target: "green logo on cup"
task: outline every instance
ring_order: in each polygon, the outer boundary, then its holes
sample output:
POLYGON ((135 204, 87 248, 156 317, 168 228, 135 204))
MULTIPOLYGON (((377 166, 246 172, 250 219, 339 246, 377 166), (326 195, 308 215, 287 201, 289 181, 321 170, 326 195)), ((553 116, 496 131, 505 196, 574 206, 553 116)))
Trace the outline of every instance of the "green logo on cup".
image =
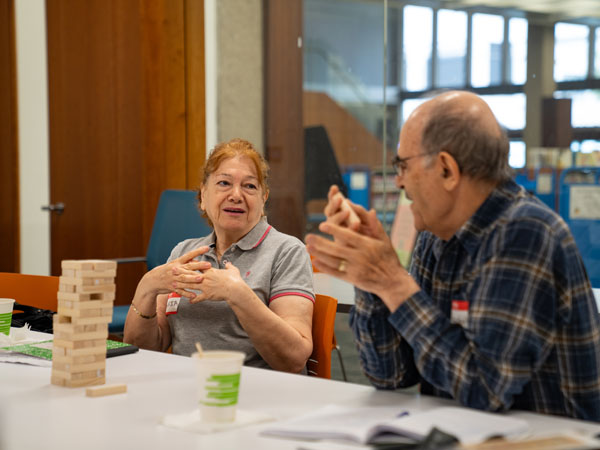
POLYGON ((221 375, 212 375, 206 379, 207 384, 205 388, 206 390, 206 398, 201 403, 207 406, 225 407, 232 406, 237 404, 240 379, 240 373, 235 374, 221 375))

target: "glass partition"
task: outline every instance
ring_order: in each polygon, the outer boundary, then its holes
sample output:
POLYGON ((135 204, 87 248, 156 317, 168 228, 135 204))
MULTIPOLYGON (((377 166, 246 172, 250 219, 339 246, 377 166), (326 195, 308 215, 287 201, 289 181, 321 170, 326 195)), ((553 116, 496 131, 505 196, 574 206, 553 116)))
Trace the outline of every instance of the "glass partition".
MULTIPOLYGON (((384 0, 304 0, 304 127, 322 127, 328 143, 327 150, 333 155, 349 197, 368 208, 374 207, 386 225, 391 229, 400 196, 388 162, 395 153, 399 130, 410 113, 432 93, 444 89, 468 89, 482 96, 490 106, 511 139, 509 164, 516 169, 525 168, 527 149, 541 147, 542 137, 527 132, 527 118, 534 120, 532 129, 539 128, 545 113, 538 106, 549 94, 541 89, 528 99, 528 52, 532 50, 535 62, 549 45, 554 45, 553 61, 531 68, 532 83, 549 76, 559 85, 549 96, 572 98, 573 148, 585 152, 600 142, 600 121, 595 113, 600 105, 600 84, 590 82, 600 80, 600 16, 585 23, 544 21, 538 15, 532 24, 524 11, 468 5, 462 9, 459 1, 449 9, 447 2, 384 0), (535 73, 543 67, 554 67, 551 75, 535 73)), ((309 222, 317 223, 324 201, 307 207, 309 222)))

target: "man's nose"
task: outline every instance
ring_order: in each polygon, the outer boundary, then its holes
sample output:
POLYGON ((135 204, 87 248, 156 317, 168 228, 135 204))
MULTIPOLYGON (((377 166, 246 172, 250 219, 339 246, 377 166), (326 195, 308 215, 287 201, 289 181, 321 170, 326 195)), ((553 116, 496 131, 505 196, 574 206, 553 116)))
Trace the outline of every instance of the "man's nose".
POLYGON ((395 179, 395 183, 397 188, 402 190, 404 189, 403 176, 396 174, 395 179))

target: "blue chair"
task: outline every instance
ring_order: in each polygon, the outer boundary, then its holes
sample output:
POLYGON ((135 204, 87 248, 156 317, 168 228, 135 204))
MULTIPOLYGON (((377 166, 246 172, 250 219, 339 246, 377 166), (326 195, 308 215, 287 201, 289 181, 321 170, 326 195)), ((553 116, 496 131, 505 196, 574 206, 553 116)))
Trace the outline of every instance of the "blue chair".
MULTIPOLYGON (((201 215, 198 208, 197 191, 185 190, 164 190, 160 197, 147 250, 146 256, 122 258, 114 259, 119 263, 146 262, 148 270, 165 263, 176 244, 186 239, 205 236, 211 233, 212 229, 201 215)), ((129 306, 115 306, 113 312, 113 319, 109 326, 109 333, 122 333, 129 306)))

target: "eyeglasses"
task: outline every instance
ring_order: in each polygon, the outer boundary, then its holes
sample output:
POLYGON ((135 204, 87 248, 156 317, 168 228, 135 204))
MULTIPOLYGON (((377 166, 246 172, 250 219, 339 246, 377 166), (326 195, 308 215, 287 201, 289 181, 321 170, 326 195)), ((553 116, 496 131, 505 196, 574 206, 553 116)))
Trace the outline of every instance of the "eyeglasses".
POLYGON ((410 156, 409 157, 401 158, 397 155, 395 155, 391 162, 391 164, 395 171, 397 175, 401 177, 404 176, 405 172, 407 168, 407 161, 414 158, 426 156, 438 153, 436 150, 432 152, 428 152, 410 156))

